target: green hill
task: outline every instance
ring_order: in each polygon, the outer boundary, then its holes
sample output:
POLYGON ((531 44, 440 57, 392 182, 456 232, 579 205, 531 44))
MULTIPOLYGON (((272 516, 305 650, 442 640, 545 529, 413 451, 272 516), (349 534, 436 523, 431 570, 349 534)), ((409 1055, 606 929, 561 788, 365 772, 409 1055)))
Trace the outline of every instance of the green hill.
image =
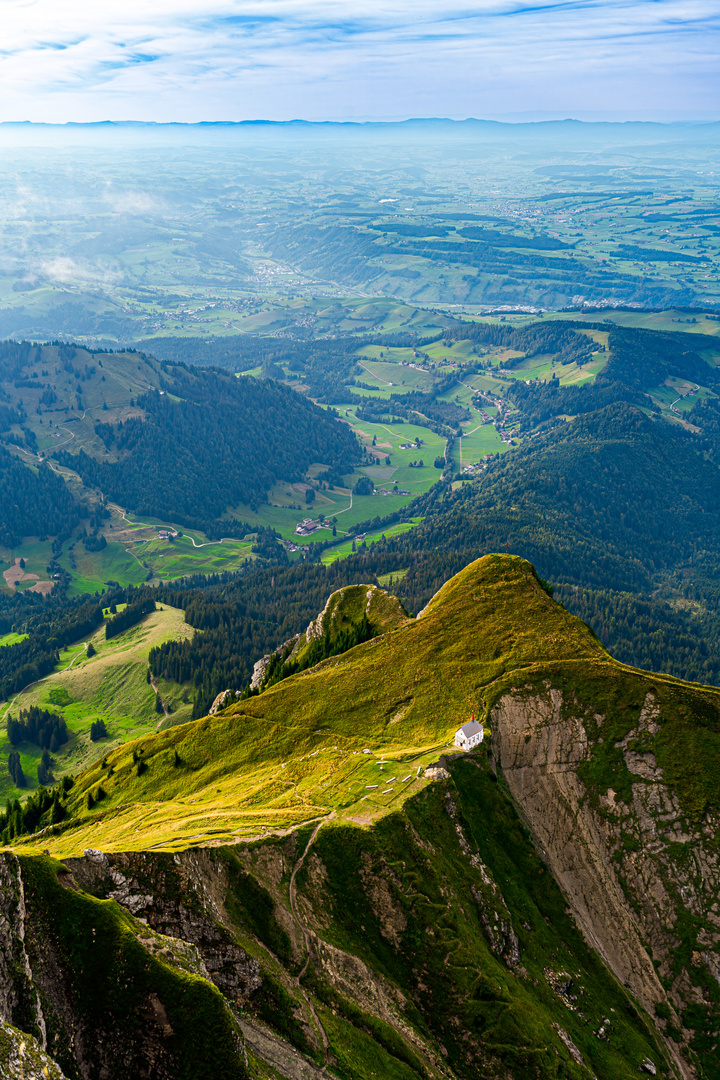
MULTIPOLYGON (((164 708, 157 712, 155 688, 148 681, 148 657, 151 650, 169 639, 182 641, 191 638, 195 631, 184 623, 182 611, 164 604, 136 625, 109 641, 105 640, 105 624, 61 651, 59 663, 54 671, 0 705, 0 755, 5 763, 12 748, 6 733, 7 717, 37 707, 60 717, 67 723, 69 739, 52 754, 52 774, 57 779, 80 770, 112 748, 166 724, 177 723, 189 719, 192 711, 192 688, 167 683, 160 678, 155 680, 164 708), (90 741, 91 726, 100 720, 105 723, 107 735, 96 742, 90 741), (89 645, 95 654, 87 656, 89 645)), ((21 790, 16 788, 4 767, 0 776, 0 793, 6 800, 21 796, 37 788, 37 769, 41 759, 41 748, 33 743, 23 741, 17 747, 28 786, 21 790)))
MULTIPOLYGON (((331 814, 370 821, 401 804, 420 785, 417 773, 451 746, 455 730, 474 713, 491 726, 494 706, 520 679, 525 687, 565 681, 596 694, 597 679, 605 686, 601 694, 638 696, 643 686, 661 689, 681 725, 686 695, 695 693, 702 707, 719 699, 716 690, 686 690, 687 685, 666 676, 646 676, 614 661, 589 629, 550 599, 529 563, 514 557, 488 556, 465 569, 444 586, 419 617, 270 687, 262 695, 238 702, 217 715, 150 735, 106 754, 102 762, 80 776, 67 802, 73 821, 56 838, 42 839, 61 855, 81 850, 92 839, 106 850, 152 847, 179 848, 192 840, 256 835, 259 829, 291 827, 331 814), (85 803, 101 786, 104 794, 94 813, 86 814, 85 803), (399 771, 403 775, 389 786, 381 781, 399 771)), ((676 779, 689 808, 712 799, 709 762, 693 773, 686 759, 676 779)), ((680 767, 669 758, 664 768, 680 767)), ((350 600, 361 587, 348 589, 350 600)))
POLYGON ((621 403, 580 416, 545 435, 533 439, 491 465, 478 482, 446 495, 408 540, 398 539, 394 547, 450 552, 506 546, 528 554, 546 577, 556 581, 620 589, 647 590, 656 574, 684 567, 696 554, 718 552, 718 505, 720 497, 720 473, 685 433, 672 430, 667 424, 650 420, 638 408, 621 403))
POLYGON ((76 825, 51 842, 53 851, 70 855, 91 843, 107 850, 150 846, 182 847, 189 837, 223 839, 256 834, 260 828, 289 828, 334 812, 347 819, 359 817, 368 821, 398 806, 421 784, 418 773, 451 746, 455 730, 473 714, 485 715, 505 673, 567 658, 612 663, 590 631, 551 602, 526 562, 490 557, 466 569, 443 588, 422 617, 328 660, 214 716, 142 739, 105 756, 103 765, 81 775, 70 796, 69 811, 79 816, 76 825), (86 817, 85 801, 101 787, 105 793, 99 812, 86 817), (524 606, 525 629, 517 626, 517 602, 524 606), (397 774, 398 778, 387 795, 382 780, 397 774))
MULTIPOLYGON (((260 1075, 353 1077, 562 1077, 627 1078, 630 1074, 714 1078, 720 1071, 714 1032, 720 1020, 720 942, 714 905, 720 883, 720 692, 636 670, 615 662, 588 628, 551 599, 529 563, 516 557, 492 555, 469 566, 444 586, 417 619, 394 618, 392 628, 217 714, 121 746, 80 775, 64 801, 69 817, 16 847, 32 926, 57 910, 54 955, 78 996, 108 994, 108 964, 83 972, 78 922, 125 935, 118 957, 140 944, 149 955, 166 955, 164 994, 172 1004, 178 991, 177 945, 164 944, 126 921, 129 910, 155 933, 192 942, 206 969, 195 968, 237 1011, 250 1067, 260 1075), (485 722, 486 742, 469 755, 451 747, 454 731, 474 713, 485 722)), ((331 600, 325 614, 346 611, 357 626, 360 586, 331 600)), ((107 1015, 123 1024, 129 998, 114 1001, 107 1015)), ((190 1048, 176 1045, 178 1061, 190 1060, 190 1048)), ((153 980, 156 969, 133 952, 153 980)))
MULTIPOLYGON (((0 439, 20 448, 26 460, 37 462, 39 457, 53 458, 79 474, 85 484, 120 502, 126 510, 199 528, 224 517, 227 509, 244 502, 255 509, 278 480, 290 483, 303 480, 310 464, 321 462, 335 472, 350 473, 361 451, 351 431, 299 393, 277 382, 164 362, 133 352, 104 353, 69 345, 0 342, 0 390, 4 404, 0 409, 0 439)), ((35 517, 16 508, 3 530, 13 539, 0 539, 1 543, 17 544, 17 537, 38 531, 35 517)), ((76 524, 58 495, 58 509, 45 531, 53 531, 59 514, 62 519, 55 532, 76 524)), ((44 488, 57 479, 42 472, 36 485, 41 498, 45 498, 44 488)), ((0 492, 10 465, 0 456, 0 492)))

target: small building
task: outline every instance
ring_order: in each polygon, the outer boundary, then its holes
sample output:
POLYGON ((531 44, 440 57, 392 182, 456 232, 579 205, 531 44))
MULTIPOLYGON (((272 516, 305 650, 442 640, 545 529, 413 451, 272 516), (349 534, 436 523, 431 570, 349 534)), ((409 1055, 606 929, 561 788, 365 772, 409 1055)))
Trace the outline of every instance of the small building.
POLYGON ((470 750, 482 743, 484 736, 484 730, 482 725, 475 720, 473 715, 470 721, 457 730, 455 734, 454 745, 464 750, 470 750))

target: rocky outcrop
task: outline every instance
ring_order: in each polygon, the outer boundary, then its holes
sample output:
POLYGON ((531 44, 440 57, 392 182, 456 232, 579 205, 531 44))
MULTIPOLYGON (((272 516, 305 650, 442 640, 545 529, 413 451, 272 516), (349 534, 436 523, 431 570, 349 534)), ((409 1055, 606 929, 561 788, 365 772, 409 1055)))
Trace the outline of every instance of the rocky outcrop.
POLYGON ((283 655, 292 656, 296 646, 300 643, 301 635, 298 634, 289 639, 271 653, 265 655, 255 663, 251 679, 250 686, 251 690, 257 690, 261 688, 271 663, 274 657, 283 655))
POLYGON ((44 1049, 48 1043, 45 1025, 26 945, 26 932, 27 916, 24 885, 17 857, 10 852, 0 854, 0 1016, 11 1024, 16 1023, 35 1036, 44 1049))
MULTIPOLYGON (((445 808, 454 825, 460 847, 472 866, 477 872, 477 881, 471 885, 471 892, 477 906, 479 918, 488 940, 491 950, 511 968, 516 967, 520 961, 519 943, 512 924, 512 919, 504 898, 490 870, 484 863, 477 852, 473 852, 461 823, 458 809, 451 795, 447 793, 445 799, 445 808)), ((451 775, 443 769, 435 769, 435 773, 443 773, 444 777, 435 775, 433 779, 440 779, 451 775)))
POLYGON ((239 697, 241 692, 228 689, 219 693, 214 700, 209 710, 209 715, 215 715, 220 711, 233 703, 234 700, 239 697))
MULTIPOLYGON (((81 888, 71 870, 43 857, 20 857, 5 851, 0 859, 0 1076, 61 1078, 64 1073, 79 1080, 126 1080, 127 1076, 151 1080, 173 1080, 193 1056, 218 1057, 218 1070, 238 1080, 246 1076, 241 1034, 228 1005, 209 980, 211 975, 197 945, 180 935, 168 936, 133 917, 129 909, 141 910, 141 895, 124 910, 116 904, 101 904, 81 888), (222 1046, 212 1046, 210 1029, 222 1032, 222 1046), (192 1001, 198 1019, 186 1012, 192 1001)), ((91 852, 83 863, 113 891, 132 901, 130 884, 109 866, 100 852, 91 852)))
POLYGON ((33 1037, 9 1024, 0 1016, 0 1077, 10 1080, 65 1080, 65 1075, 56 1063, 44 1051, 33 1037))
POLYGON ((92 895, 112 898, 170 942, 186 943, 195 950, 202 967, 198 972, 211 980, 229 999, 242 1002, 261 986, 259 962, 236 944, 228 927, 224 906, 226 886, 222 864, 212 861, 205 851, 187 851, 173 856, 136 854, 108 855, 102 852, 87 850, 83 859, 68 859, 66 864, 75 882, 92 895))

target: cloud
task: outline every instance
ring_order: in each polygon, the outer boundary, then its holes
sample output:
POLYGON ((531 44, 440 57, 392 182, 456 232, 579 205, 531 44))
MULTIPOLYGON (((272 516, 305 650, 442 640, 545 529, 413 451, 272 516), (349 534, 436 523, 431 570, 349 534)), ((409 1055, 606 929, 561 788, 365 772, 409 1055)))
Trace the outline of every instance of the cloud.
POLYGON ((166 208, 164 203, 157 197, 147 192, 134 190, 120 190, 108 184, 103 194, 103 199, 116 213, 142 216, 146 217, 162 213, 166 208))
POLYGON ((121 280, 121 275, 107 268, 99 269, 87 266, 82 266, 69 257, 60 256, 39 262, 37 274, 38 278, 43 278, 62 284, 107 285, 116 283, 121 280))
POLYGON ((453 6, 436 0, 365 0, 361 5, 336 0, 167 0, 91 3, 85 0, 3 0, 3 42, 0 51, 0 119, 67 120, 132 119, 178 120, 411 115, 485 115, 502 110, 616 110, 621 114, 665 108, 702 113, 719 101, 720 0, 486 0, 453 6))

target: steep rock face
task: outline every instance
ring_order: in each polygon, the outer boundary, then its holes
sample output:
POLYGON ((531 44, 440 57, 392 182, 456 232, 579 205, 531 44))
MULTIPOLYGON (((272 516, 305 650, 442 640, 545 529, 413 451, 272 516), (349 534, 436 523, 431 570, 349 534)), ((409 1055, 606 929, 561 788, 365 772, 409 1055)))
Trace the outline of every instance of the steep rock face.
POLYGON ((11 852, 0 856, 0 937, 2 946, 0 950, 0 1016, 11 1024, 18 1024, 26 1031, 40 1039, 42 1046, 46 1045, 46 1034, 45 1025, 26 945, 27 915, 24 886, 19 860, 11 852))
MULTIPOLYGON (((557 1076, 580 1080, 590 1071, 600 1080, 622 1080, 645 1063, 666 1075, 676 1075, 625 991, 586 945, 567 913, 561 892, 544 869, 484 753, 449 757, 439 779, 370 830, 334 824, 257 843, 170 854, 145 852, 107 855, 94 849, 66 862, 5 856, 13 932, 0 937, 8 968, 30 970, 28 987, 40 1002, 49 1052, 71 1079, 242 1077, 245 1073, 238 1033, 222 1022, 223 1008, 237 1015, 251 1072, 297 1080, 318 1080, 321 1076, 431 1080, 557 1076), (19 911, 19 883, 24 886, 24 916, 19 911)), ((25 1024, 38 1026, 32 1012, 25 1024)))
POLYGON ((160 934, 136 919, 113 900, 101 902, 81 890, 68 868, 43 857, 22 858, 7 852, 0 854, 0 1019, 27 1034, 24 1044, 5 1025, 0 1032, 0 1061, 19 1062, 17 1071, 0 1071, 0 1076, 17 1077, 41 1075, 87 1080, 124 1080, 128 1077, 165 1080, 192 1076, 198 1061, 206 1060, 226 1075, 241 1080, 246 1074, 241 1035, 229 1007, 208 978, 208 972, 194 944, 160 934), (47 1064, 40 1051, 48 1054, 47 1064))
MULTIPOLYGON (((501 774, 554 874, 585 937, 650 1014, 664 1016, 667 1047, 682 1075, 692 1075, 694 1067, 679 1047, 681 1016, 694 1006, 705 1007, 710 994, 704 989, 701 968, 717 983, 720 973, 720 874, 715 815, 706 813, 701 821, 692 822, 682 810, 676 793, 667 786, 650 745, 662 729, 663 718, 653 692, 647 692, 636 721, 622 738, 610 738, 609 751, 614 751, 616 772, 625 790, 621 796, 610 783, 592 783, 591 762, 607 741, 608 719, 572 694, 570 700, 548 683, 540 694, 531 689, 504 694, 492 711, 494 757, 501 774), (688 945, 688 919, 696 923, 690 966, 679 961, 688 945)), ((692 1030, 684 1030, 685 1039, 692 1039, 692 1030)))
POLYGON ((161 935, 194 945, 203 965, 202 974, 214 982, 227 998, 241 1003, 261 986, 260 964, 235 943, 224 906, 227 883, 222 863, 211 861, 206 851, 190 851, 175 855, 150 857, 142 853, 113 855, 88 850, 84 859, 68 859, 66 864, 76 882, 88 893, 114 899, 161 935))
POLYGON ((582 930, 624 984, 628 984, 648 1010, 666 998, 650 959, 642 945, 637 924, 629 912, 627 902, 605 850, 601 830, 594 814, 581 804, 586 790, 577 775, 577 765, 587 757, 588 742, 582 718, 562 714, 563 696, 558 690, 548 690, 547 697, 505 695, 492 712, 497 759, 511 792, 531 826, 541 851, 546 855, 555 876, 568 897, 582 930))
MULTIPOLYGON (((298 634, 287 640, 275 650, 271 653, 266 654, 255 662, 249 688, 253 690, 259 690, 263 683, 274 658, 285 655, 290 656, 294 654, 295 649, 302 636, 298 634)), ((230 699, 226 698, 218 708, 223 708, 230 703, 230 699)))

